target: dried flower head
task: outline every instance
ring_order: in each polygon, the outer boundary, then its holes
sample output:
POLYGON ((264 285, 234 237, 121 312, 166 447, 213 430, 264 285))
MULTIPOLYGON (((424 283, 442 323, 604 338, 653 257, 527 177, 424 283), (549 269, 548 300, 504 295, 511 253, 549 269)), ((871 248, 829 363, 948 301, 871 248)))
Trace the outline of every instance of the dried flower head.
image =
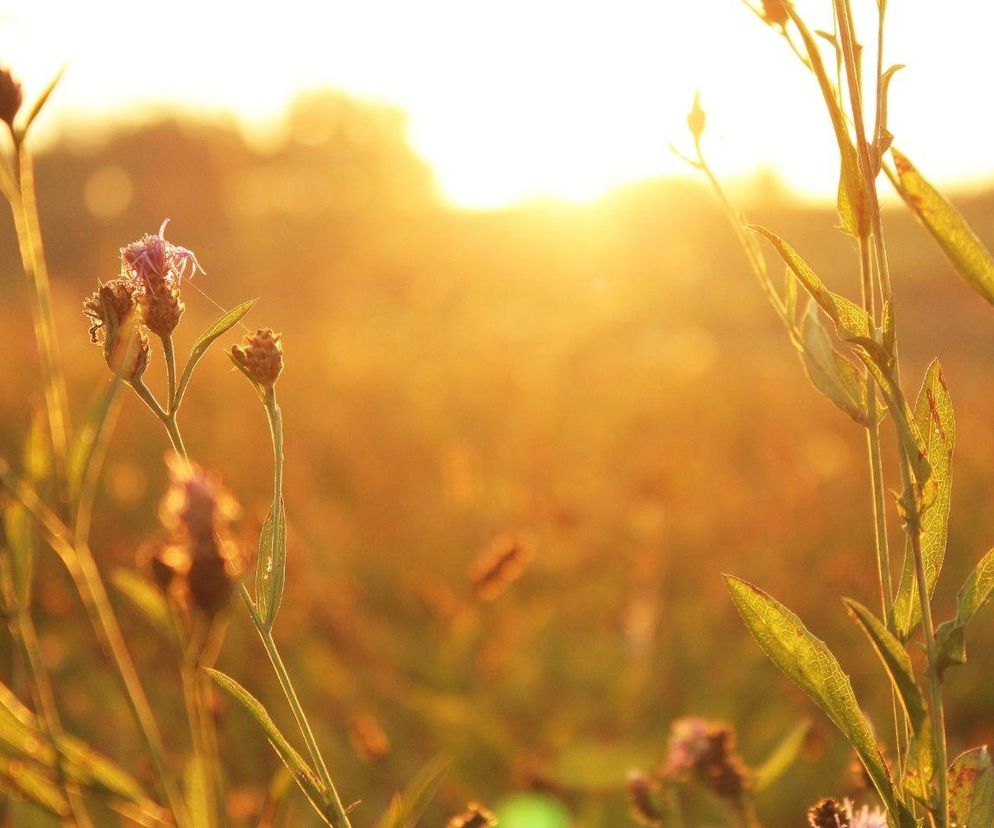
POLYGON ((83 313, 91 323, 88 332, 92 343, 102 345, 106 362, 113 371, 122 368, 127 379, 135 380, 141 377, 148 365, 150 349, 147 335, 140 325, 135 327, 132 313, 135 307, 135 292, 132 284, 123 279, 115 279, 103 284, 83 302, 83 313), (119 364, 127 357, 132 361, 126 367, 119 364), (134 352, 129 358, 125 348, 130 345, 134 352))
POLYGON ((769 24, 778 26, 783 28, 790 19, 785 0, 762 0, 763 9, 762 13, 764 18, 769 24))
POLYGON ((272 387, 279 377, 283 369, 283 351, 281 341, 281 334, 275 334, 271 328, 260 328, 253 334, 245 335, 241 344, 232 347, 231 356, 235 361, 252 380, 264 388, 272 387))
POLYGON ((629 773, 626 787, 630 804, 630 808, 633 819, 640 824, 652 828, 660 828, 664 825, 665 809, 663 802, 663 791, 658 782, 650 777, 638 771, 633 771, 629 773))
POLYGON ((237 552, 228 535, 229 521, 239 513, 236 501, 220 483, 219 478, 176 456, 167 457, 171 485, 160 506, 160 520, 170 533, 171 544, 152 560, 153 575, 160 584, 164 580, 171 584, 178 577, 192 605, 210 617, 227 604, 233 590, 238 569, 237 552))
POLYGON ((469 803, 466 810, 461 814, 450 819, 446 824, 446 828, 491 828, 498 824, 494 815, 488 810, 477 803, 469 803))
POLYGON ((752 775, 735 748, 735 732, 730 726, 696 717, 685 717, 675 721, 671 728, 668 757, 664 767, 664 774, 677 779, 685 779, 692 775, 712 789, 718 795, 729 800, 739 800, 752 785, 752 775))
POLYGON ((164 284, 178 286, 184 277, 191 278, 197 271, 204 272, 192 251, 167 241, 164 237, 164 232, 169 219, 162 222, 157 235, 145 234, 139 239, 120 249, 121 267, 121 277, 133 280, 140 288, 154 293, 156 288, 164 284))
POLYGON ((6 123, 8 127, 13 128, 13 122, 23 102, 23 94, 21 84, 6 67, 0 67, 0 120, 6 123))
POLYGON ((490 545, 479 554, 473 563, 470 577, 477 596, 482 600, 489 601, 496 599, 514 582, 520 577, 533 556, 533 551, 530 544, 509 533, 503 533, 494 538, 490 545))

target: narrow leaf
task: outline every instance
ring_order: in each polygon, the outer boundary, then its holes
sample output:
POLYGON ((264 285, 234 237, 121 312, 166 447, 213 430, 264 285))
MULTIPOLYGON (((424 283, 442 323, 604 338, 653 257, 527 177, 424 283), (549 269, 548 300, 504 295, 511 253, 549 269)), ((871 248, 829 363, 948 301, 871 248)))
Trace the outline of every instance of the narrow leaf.
POLYGON ((189 359, 184 369, 179 382, 177 392, 177 400, 181 400, 190 381, 194 370, 196 366, 216 339, 223 335, 242 320, 256 304, 259 299, 251 299, 226 312, 210 326, 194 343, 189 359))
POLYGON ((234 679, 219 671, 209 668, 205 668, 217 684, 228 693, 240 704, 259 726, 280 758, 292 774, 299 787, 326 823, 332 825, 331 811, 316 776, 307 763, 291 745, 273 721, 261 703, 234 679))
POLYGON ((965 663, 966 659, 965 640, 966 627, 980 609, 989 602, 994 594, 994 548, 986 553, 970 575, 958 593, 956 615, 953 619, 940 625, 936 632, 938 653, 937 670, 939 677, 943 678, 945 670, 952 666, 965 663))
POLYGON ((105 426, 114 419, 114 410, 120 399, 120 393, 124 386, 123 378, 119 372, 114 372, 112 379, 99 391, 75 437, 69 453, 68 463, 69 493, 71 502, 78 502, 100 434, 105 426))
POLYGON ((986 747, 980 747, 961 754, 953 763, 948 772, 950 817, 950 825, 960 828, 989 828, 994 822, 994 767, 986 747))
POLYGON ((115 586, 150 623, 159 633, 167 637, 172 634, 170 612, 166 597, 152 584, 133 571, 119 568, 113 571, 111 579, 115 586))
POLYGON ((785 735, 772 751, 765 761, 755 771, 753 789, 758 792, 768 788, 782 776, 794 763, 801 753, 806 738, 811 729, 811 722, 806 720, 800 723, 785 735))
POLYGON ((935 239, 962 278, 990 303, 994 305, 994 258, 970 227, 964 218, 921 174, 905 155, 892 147, 891 151, 897 171, 897 179, 894 183, 903 199, 935 239))
POLYGON ((42 91, 31 108, 23 123, 18 130, 19 140, 23 140, 34 121, 38 116, 47 102, 53 92, 62 79, 68 67, 64 65, 57 72, 42 91))
POLYGON ((865 385, 856 366, 834 348, 830 337, 821 322, 817 304, 811 299, 802 322, 802 360, 809 378, 813 385, 842 411, 859 424, 866 425, 868 421, 865 399, 865 385))
MULTIPOLYGON (((933 361, 927 372, 914 409, 914 419, 923 441, 924 449, 932 474, 928 487, 927 500, 929 504, 922 518, 921 533, 921 548, 929 599, 933 594, 945 556, 952 487, 952 458, 955 444, 956 428, 951 400, 938 361, 933 361)), ((894 616, 897 635, 903 640, 907 640, 921 620, 921 608, 918 593, 914 557, 909 540, 906 544, 904 567, 895 600, 894 616)))
POLYGON ((282 500, 272 505, 260 533, 259 548, 256 570, 256 607, 266 629, 270 629, 279 609, 284 588, 287 551, 286 518, 282 500))
POLYGON ((825 644, 810 633, 797 616, 760 589, 732 576, 724 576, 733 600, 751 633, 773 662, 824 711, 856 750, 882 800, 900 828, 914 828, 915 820, 897 798, 893 783, 870 727, 856 700, 848 675, 843 672, 837 660, 825 644))
POLYGON ((450 767, 450 762, 446 757, 439 755, 434 758, 419 771, 402 793, 393 800, 389 809, 376 824, 374 828, 414 828, 430 803, 450 767))

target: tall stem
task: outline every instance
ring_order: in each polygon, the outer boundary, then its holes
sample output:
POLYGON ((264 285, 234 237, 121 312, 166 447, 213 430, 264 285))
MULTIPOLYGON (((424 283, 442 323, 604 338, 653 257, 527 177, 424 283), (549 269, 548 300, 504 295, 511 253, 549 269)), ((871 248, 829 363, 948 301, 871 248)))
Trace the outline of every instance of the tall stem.
POLYGON ((167 413, 174 417, 177 407, 176 403, 177 391, 177 376, 175 352, 172 337, 171 335, 161 337, 163 348, 164 359, 167 371, 168 392, 166 409, 167 413))
POLYGON ((39 352, 56 478, 62 485, 66 479, 68 448, 68 406, 58 341, 56 337, 49 279, 42 242, 35 195, 33 171, 29 155, 19 142, 15 142, 14 165, 13 172, 15 179, 11 194, 11 207, 23 266, 29 286, 35 335, 39 352))

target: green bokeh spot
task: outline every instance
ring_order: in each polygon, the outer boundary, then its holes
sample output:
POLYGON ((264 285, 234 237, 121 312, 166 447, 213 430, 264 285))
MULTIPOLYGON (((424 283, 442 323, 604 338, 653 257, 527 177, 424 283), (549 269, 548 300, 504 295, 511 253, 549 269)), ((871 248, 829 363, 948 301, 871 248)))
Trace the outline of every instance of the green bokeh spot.
POLYGON ((569 813, 562 804, 550 797, 537 794, 522 794, 505 799, 498 805, 497 814, 500 828, 570 828, 572 821, 569 813))

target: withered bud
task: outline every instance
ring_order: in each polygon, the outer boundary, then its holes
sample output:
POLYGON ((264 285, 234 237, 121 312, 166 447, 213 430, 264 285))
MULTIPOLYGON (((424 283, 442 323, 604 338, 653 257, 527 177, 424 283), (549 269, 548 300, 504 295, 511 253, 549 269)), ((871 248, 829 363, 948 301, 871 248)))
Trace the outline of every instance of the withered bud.
POLYGON ((826 798, 821 800, 809 809, 807 813, 810 828, 850 828, 850 821, 848 811, 843 804, 833 798, 826 798))
POLYGON ((208 550, 201 549, 200 554, 192 555, 187 576, 187 587, 192 604, 206 616, 212 617, 227 605, 233 593, 238 573, 238 567, 233 557, 228 553, 227 544, 216 544, 211 547, 209 555, 204 553, 208 550))
POLYGON ((706 125, 706 115, 700 104, 700 93, 698 90, 695 95, 692 107, 687 117, 687 126, 696 141, 699 140, 705 129, 706 125))
POLYGON ((240 345, 233 346, 231 350, 232 357, 251 379, 264 388, 273 386, 281 374, 283 367, 283 351, 281 341, 281 334, 275 334, 271 328, 261 328, 256 333, 246 335, 240 345))
POLYGON ((113 371, 121 370, 128 380, 135 380, 141 377, 148 365, 150 350, 147 334, 140 325, 136 328, 132 313, 135 307, 135 291, 133 286, 123 279, 115 279, 103 284, 83 302, 83 313, 91 323, 88 332, 92 342, 103 346, 105 361, 113 371), (120 364, 126 359, 130 360, 127 366, 120 364))
POLYGON ((785 0, 762 0, 763 10, 763 16, 767 23, 781 27, 785 27, 790 18, 786 5, 785 0))
POLYGON ((446 828, 491 828, 497 825, 498 823, 494 815, 488 810, 477 803, 473 802, 468 804, 467 809, 461 814, 453 817, 446 823, 446 828))
POLYGON ((0 67, 0 119, 12 129, 14 120, 23 102, 23 93, 21 84, 6 67, 0 67))
POLYGON ((661 786, 653 779, 638 771, 631 771, 629 775, 626 787, 633 819, 640 824, 652 828, 662 828, 665 814, 665 810, 661 800, 662 794, 661 786))
POLYGON ((670 778, 683 780, 692 774, 720 796, 732 800, 738 800, 752 785, 752 775, 736 751, 734 730, 730 726, 696 717, 684 717, 673 722, 669 744, 669 754, 662 773, 670 778))
POLYGON ((477 596, 482 600, 489 601, 495 600, 515 581, 521 576, 533 555, 532 546, 511 534, 504 533, 497 536, 486 549, 479 554, 473 563, 470 577, 477 596))
POLYGON ((371 714, 366 713, 358 715, 352 719, 349 728, 349 740, 358 758, 364 763, 369 764, 382 760, 390 753, 390 741, 377 718, 371 714))

